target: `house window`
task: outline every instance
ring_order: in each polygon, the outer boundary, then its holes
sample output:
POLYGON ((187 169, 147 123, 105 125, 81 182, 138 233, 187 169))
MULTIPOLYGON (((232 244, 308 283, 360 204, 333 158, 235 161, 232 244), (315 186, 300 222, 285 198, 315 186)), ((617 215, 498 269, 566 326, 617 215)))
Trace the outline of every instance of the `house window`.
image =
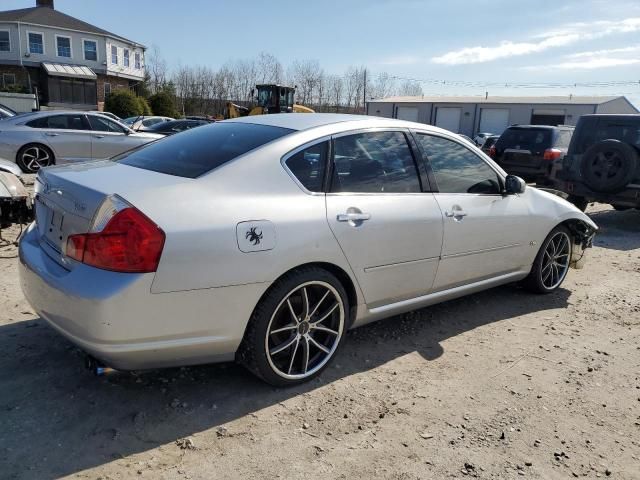
POLYGON ((134 58, 135 56, 135 68, 137 69, 141 69, 141 54, 138 52, 136 52, 134 58))
POLYGON ((56 36, 57 52, 57 56, 62 57, 71 58, 72 54, 71 45, 71 38, 62 36, 56 36))
POLYGON ((83 40, 84 54, 84 59, 91 61, 97 61, 97 44, 95 41, 87 40, 83 40))
POLYGON ((29 53, 34 54, 44 54, 44 48, 43 33, 29 32, 28 35, 28 49, 29 53))
POLYGON ((115 65, 119 64, 118 63, 118 50, 117 46, 113 45, 111 47, 111 63, 115 65))
POLYGON ((123 63, 125 67, 129 67, 130 63, 130 52, 128 49, 124 49, 123 52, 123 63))
POLYGON ((7 52, 11 50, 10 45, 10 38, 9 31, 5 30, 1 31, 0 32, 0 51, 7 51, 7 52))
POLYGON ((111 91, 111 84, 106 82, 104 84, 104 97, 105 99, 110 95, 111 91))
POLYGON ((12 86, 16 84, 15 74, 6 74, 6 73, 2 75, 2 84, 4 88, 9 88, 7 87, 12 86))

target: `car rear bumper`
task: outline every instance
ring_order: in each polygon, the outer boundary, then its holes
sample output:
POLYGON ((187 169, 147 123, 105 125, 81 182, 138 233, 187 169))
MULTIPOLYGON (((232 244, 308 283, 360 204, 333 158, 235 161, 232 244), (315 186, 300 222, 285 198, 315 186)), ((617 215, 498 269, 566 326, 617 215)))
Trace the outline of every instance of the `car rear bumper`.
POLYGON ((54 261, 41 249, 37 237, 37 229, 32 225, 21 239, 19 252, 20 260, 19 269, 21 286, 26 298, 39 316, 44 319, 56 330, 83 350, 114 368, 129 370, 225 361, 233 359, 253 309, 268 286, 264 283, 158 294, 150 293, 154 274, 126 274, 102 270, 79 264, 69 272, 54 261))

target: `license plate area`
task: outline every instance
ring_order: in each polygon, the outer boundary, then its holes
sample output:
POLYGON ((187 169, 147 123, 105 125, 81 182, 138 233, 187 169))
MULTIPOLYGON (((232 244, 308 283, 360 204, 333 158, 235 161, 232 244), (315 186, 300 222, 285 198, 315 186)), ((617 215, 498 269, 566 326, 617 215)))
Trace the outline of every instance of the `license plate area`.
POLYGON ((45 201, 39 195, 35 200, 36 210, 36 222, 41 239, 45 240, 48 244, 59 252, 62 252, 62 244, 64 236, 63 232, 65 217, 64 212, 45 201))

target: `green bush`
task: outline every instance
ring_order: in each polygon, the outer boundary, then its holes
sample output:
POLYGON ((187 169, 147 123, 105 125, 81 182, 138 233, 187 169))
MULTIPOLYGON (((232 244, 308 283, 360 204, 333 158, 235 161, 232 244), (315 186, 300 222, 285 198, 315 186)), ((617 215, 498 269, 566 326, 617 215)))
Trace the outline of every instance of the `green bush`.
POLYGON ((146 102, 142 102, 139 100, 144 100, 134 94, 134 93, 127 89, 118 89, 111 93, 105 100, 105 110, 119 116, 119 117, 124 118, 141 115, 145 115, 145 108, 146 102))
POLYGON ((153 112, 150 106, 148 100, 143 97, 139 96, 138 95, 137 100, 143 113, 142 114, 146 116, 149 115, 153 115, 153 112))
POLYGON ((149 103, 154 114, 155 115, 177 118, 179 115, 175 104, 175 100, 173 95, 166 91, 161 91, 149 97, 149 103))

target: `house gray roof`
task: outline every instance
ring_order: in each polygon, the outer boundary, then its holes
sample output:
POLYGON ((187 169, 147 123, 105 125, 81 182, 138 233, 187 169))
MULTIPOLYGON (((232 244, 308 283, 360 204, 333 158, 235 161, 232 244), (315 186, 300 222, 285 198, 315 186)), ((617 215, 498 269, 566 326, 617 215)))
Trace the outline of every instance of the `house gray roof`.
POLYGON ((97 27, 88 23, 49 7, 33 7, 21 9, 4 11, 0 11, 0 22, 18 22, 60 28, 108 36, 128 42, 133 44, 140 45, 139 43, 97 27))
POLYGON ((567 95, 565 96, 530 96, 526 97, 512 96, 489 96, 486 98, 483 96, 398 96, 379 99, 373 99, 368 103, 475 103, 498 104, 565 104, 588 105, 597 105, 605 103, 621 98, 626 98, 621 96, 587 96, 567 95))

